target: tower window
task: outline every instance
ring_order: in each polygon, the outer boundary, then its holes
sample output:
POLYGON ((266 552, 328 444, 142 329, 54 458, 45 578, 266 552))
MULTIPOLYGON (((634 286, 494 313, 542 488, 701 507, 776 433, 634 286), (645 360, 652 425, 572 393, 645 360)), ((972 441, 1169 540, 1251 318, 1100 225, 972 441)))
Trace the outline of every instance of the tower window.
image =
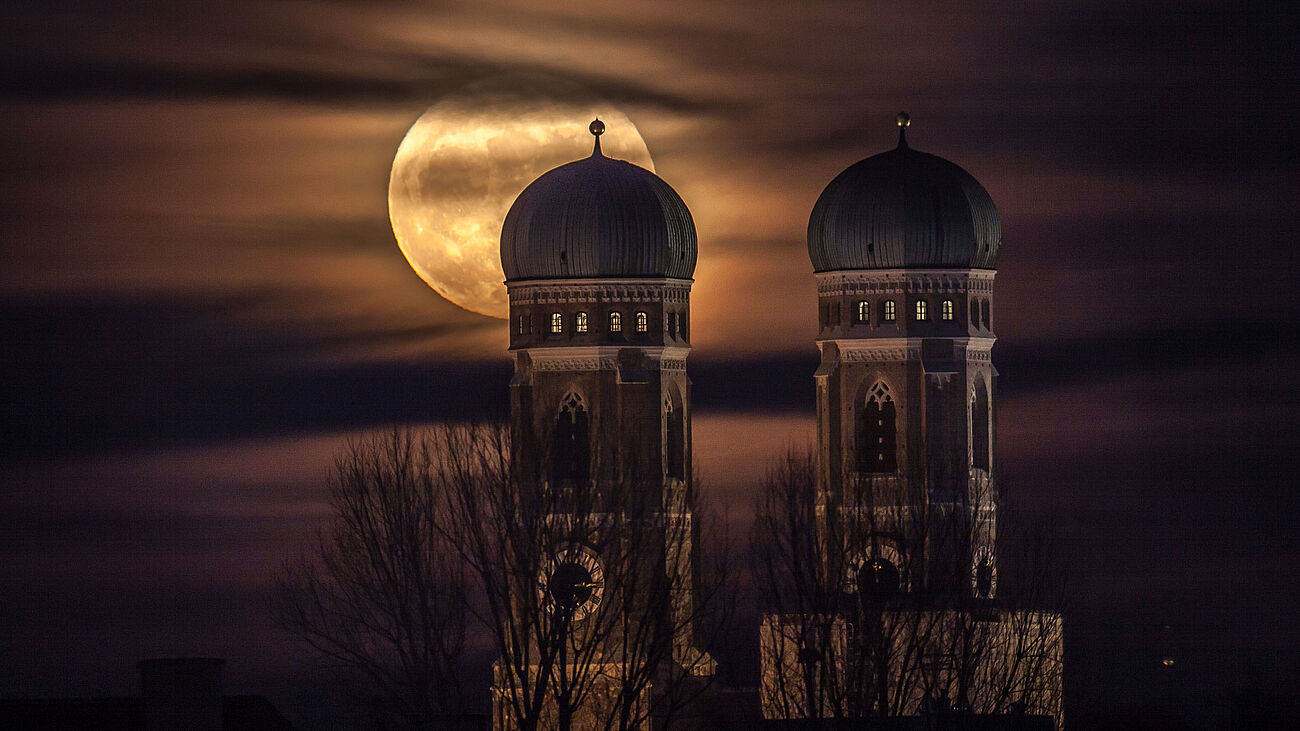
POLYGON ((885 300, 883 303, 883 322, 896 322, 896 313, 895 302, 892 300, 885 300))
POLYGON ((526 334, 526 321, 525 316, 521 314, 518 316, 517 329, 517 334, 522 335, 526 334))
POLYGON ((617 333, 622 331, 622 316, 620 312, 616 311, 609 312, 609 331, 617 333))
POLYGON ((574 324, 574 330, 578 333, 584 333, 588 332, 588 314, 584 312, 575 313, 574 324))
POLYGON ((952 321, 954 318, 954 304, 952 300, 943 300, 941 307, 941 319, 944 321, 952 321))
POLYGON ((667 316, 667 320, 666 322, 668 334, 670 338, 676 338, 677 326, 677 314, 670 312, 667 316))
POLYGON ((971 405, 971 466, 978 469, 988 470, 991 448, 989 436, 990 432, 990 420, 988 392, 982 380, 977 382, 973 390, 971 405))
POLYGON ((925 321, 928 319, 927 304, 926 300, 922 299, 918 299, 915 303, 915 321, 925 321))
POLYGON ((643 311, 635 312, 635 332, 642 333, 648 332, 648 314, 643 311))
POLYGON ((980 561, 975 570, 974 575, 974 586, 976 598, 991 598, 993 591, 993 568, 990 562, 986 559, 980 561))
POLYGON ((549 474, 552 481, 575 480, 582 481, 588 479, 590 466, 589 447, 589 423, 587 410, 581 396, 571 392, 562 400, 552 436, 552 447, 550 457, 549 474))
POLYGON ((563 330, 563 317, 561 313, 557 312, 551 313, 550 332, 553 333, 561 333, 563 330))
POLYGON ((896 426, 896 408, 890 391, 883 382, 877 382, 870 389, 861 403, 856 418, 856 470, 861 473, 893 473, 897 471, 896 426))
POLYGON ((969 307, 970 325, 973 327, 979 327, 979 316, 980 308, 978 300, 970 300, 969 307))
POLYGON ((855 309, 854 324, 858 324, 869 323, 870 319, 870 309, 868 301, 863 300, 856 303, 855 309))
POLYGON ((666 398, 664 403, 665 415, 665 430, 667 470, 668 476, 679 479, 684 479, 685 470, 684 461, 685 442, 684 415, 681 407, 675 407, 671 398, 666 398))
POLYGON ((982 303, 982 321, 984 329, 990 329, 991 325, 990 302, 986 298, 982 303))

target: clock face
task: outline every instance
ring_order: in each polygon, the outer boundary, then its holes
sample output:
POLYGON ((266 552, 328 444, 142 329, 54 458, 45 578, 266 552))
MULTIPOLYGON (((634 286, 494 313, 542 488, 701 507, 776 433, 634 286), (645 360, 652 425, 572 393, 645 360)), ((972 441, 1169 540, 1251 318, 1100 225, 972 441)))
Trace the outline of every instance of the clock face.
POLYGON ((857 588, 859 593, 864 599, 879 600, 890 598, 899 590, 900 577, 897 569, 890 561, 876 557, 868 560, 859 567, 857 577, 857 588))
POLYGON ((544 563, 539 578, 539 590, 544 603, 562 612, 569 613, 573 620, 581 620, 595 610, 601 602, 604 587, 603 572, 598 555, 587 546, 573 545, 558 552, 544 563))

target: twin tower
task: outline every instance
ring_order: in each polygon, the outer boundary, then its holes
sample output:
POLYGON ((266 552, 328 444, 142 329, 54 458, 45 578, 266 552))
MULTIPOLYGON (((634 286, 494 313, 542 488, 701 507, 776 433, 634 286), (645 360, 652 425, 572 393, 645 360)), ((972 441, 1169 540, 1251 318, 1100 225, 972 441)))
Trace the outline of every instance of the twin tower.
MULTIPOLYGON (((818 421, 817 513, 883 508, 882 516, 934 510, 965 514, 972 538, 959 546, 936 546, 932 535, 909 534, 916 520, 869 520, 856 535, 838 536, 850 558, 848 588, 889 594, 942 593, 988 599, 997 591, 995 500, 991 488, 995 449, 992 306, 995 259, 1002 239, 998 213, 986 190, 958 165, 908 147, 906 114, 900 114, 898 146, 848 167, 824 189, 810 216, 807 242, 818 291, 820 365, 815 374, 818 421)), ((697 255, 696 232, 689 210, 671 186, 646 169, 601 154, 602 122, 594 121, 592 155, 544 173, 520 194, 505 219, 500 246, 510 306, 512 440, 517 474, 553 487, 599 491, 602 484, 636 484, 634 499, 672 523, 690 525, 692 505, 691 391, 685 365, 690 351, 690 292, 697 255)), ((590 550, 582 560, 552 562, 591 609, 602 571, 599 551, 590 550)), ((672 585, 690 586, 694 560, 662 569, 677 573, 672 585)), ((693 656, 694 638, 681 636, 679 656, 693 656)))

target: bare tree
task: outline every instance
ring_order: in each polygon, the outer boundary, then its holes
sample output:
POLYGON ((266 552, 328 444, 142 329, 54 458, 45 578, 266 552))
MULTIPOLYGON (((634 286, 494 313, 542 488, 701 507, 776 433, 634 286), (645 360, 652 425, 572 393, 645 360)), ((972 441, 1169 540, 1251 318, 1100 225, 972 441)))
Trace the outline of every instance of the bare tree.
POLYGON ((1017 582, 999 587, 996 550, 1007 542, 1006 523, 998 524, 996 487, 986 479, 971 479, 969 489, 939 493, 928 486, 954 483, 943 475, 911 485, 897 478, 845 475, 843 495, 829 494, 820 487, 818 465, 811 454, 790 453, 772 469, 757 502, 753 556, 755 576, 772 603, 761 634, 763 665, 763 707, 767 716, 829 718, 914 715, 926 710, 953 709, 986 714, 1026 710, 1060 718, 1061 582, 1045 543, 1021 540, 1017 546, 1017 582))
POLYGON ((721 582, 715 575, 703 580, 693 571, 698 531, 686 482, 629 478, 588 479, 585 474, 556 479, 518 469, 480 470, 485 447, 496 455, 501 432, 484 433, 444 434, 448 441, 440 450, 453 457, 442 463, 437 477, 451 498, 449 537, 461 550, 483 593, 479 617, 491 636, 499 657, 494 670, 494 710, 497 728, 631 729, 662 725, 706 685, 713 672, 712 659, 700 649, 709 611, 722 604, 721 582))
POLYGON ((707 575, 697 571, 700 522, 693 510, 692 480, 635 479, 553 480, 518 474, 506 428, 496 425, 457 425, 416 432, 397 430, 352 442, 337 462, 329 483, 333 521, 320 537, 314 558, 286 565, 276 590, 278 620, 317 651, 365 678, 367 691, 393 702, 402 723, 415 729, 433 725, 438 716, 463 710, 464 655, 471 638, 481 638, 496 650, 493 707, 501 725, 521 729, 634 729, 665 725, 706 688, 715 667, 703 649, 729 608, 724 562, 712 561, 707 575))
POLYGON ((434 439, 397 428, 351 441, 335 463, 327 485, 333 519, 319 534, 314 556, 285 563, 273 595, 277 622, 326 658, 363 680, 358 693, 379 698, 387 723, 409 728, 428 728, 441 715, 463 711, 462 664, 469 632, 469 576, 443 528, 450 518, 442 485, 429 467, 444 456, 433 451, 459 430, 448 428, 436 429, 434 439))

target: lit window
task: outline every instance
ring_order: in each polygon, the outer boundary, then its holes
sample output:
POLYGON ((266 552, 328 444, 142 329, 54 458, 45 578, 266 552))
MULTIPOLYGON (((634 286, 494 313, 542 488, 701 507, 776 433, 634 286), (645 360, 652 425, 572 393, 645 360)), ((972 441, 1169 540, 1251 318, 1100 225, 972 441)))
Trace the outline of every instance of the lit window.
POLYGON ((635 314, 635 325, 636 331, 641 333, 648 332, 648 317, 647 313, 642 311, 635 314))
POLYGON ((588 315, 584 312, 580 312, 575 315, 574 331, 578 333, 586 333, 588 330, 588 315))
POLYGON ((941 307, 941 318, 945 321, 952 321, 954 318, 954 305, 952 300, 943 300, 941 307))
POLYGON ((526 323, 524 315, 518 315, 517 334, 522 335, 526 333, 526 323))
POLYGON ((622 321, 621 312, 614 311, 609 313, 609 332, 622 332, 622 321))
POLYGON ((894 322, 896 319, 896 312, 894 300, 885 300, 883 304, 883 320, 886 322, 894 322))
POLYGON ((915 321, 924 321, 928 319, 927 304, 925 300, 917 300, 915 303, 915 321))
POLYGON ((550 333, 561 333, 563 330, 563 317, 561 313, 555 312, 551 314, 551 318, 550 333))
POLYGON ((854 319, 855 324, 868 323, 869 319, 870 310, 868 301, 859 301, 856 303, 855 320, 854 319))

